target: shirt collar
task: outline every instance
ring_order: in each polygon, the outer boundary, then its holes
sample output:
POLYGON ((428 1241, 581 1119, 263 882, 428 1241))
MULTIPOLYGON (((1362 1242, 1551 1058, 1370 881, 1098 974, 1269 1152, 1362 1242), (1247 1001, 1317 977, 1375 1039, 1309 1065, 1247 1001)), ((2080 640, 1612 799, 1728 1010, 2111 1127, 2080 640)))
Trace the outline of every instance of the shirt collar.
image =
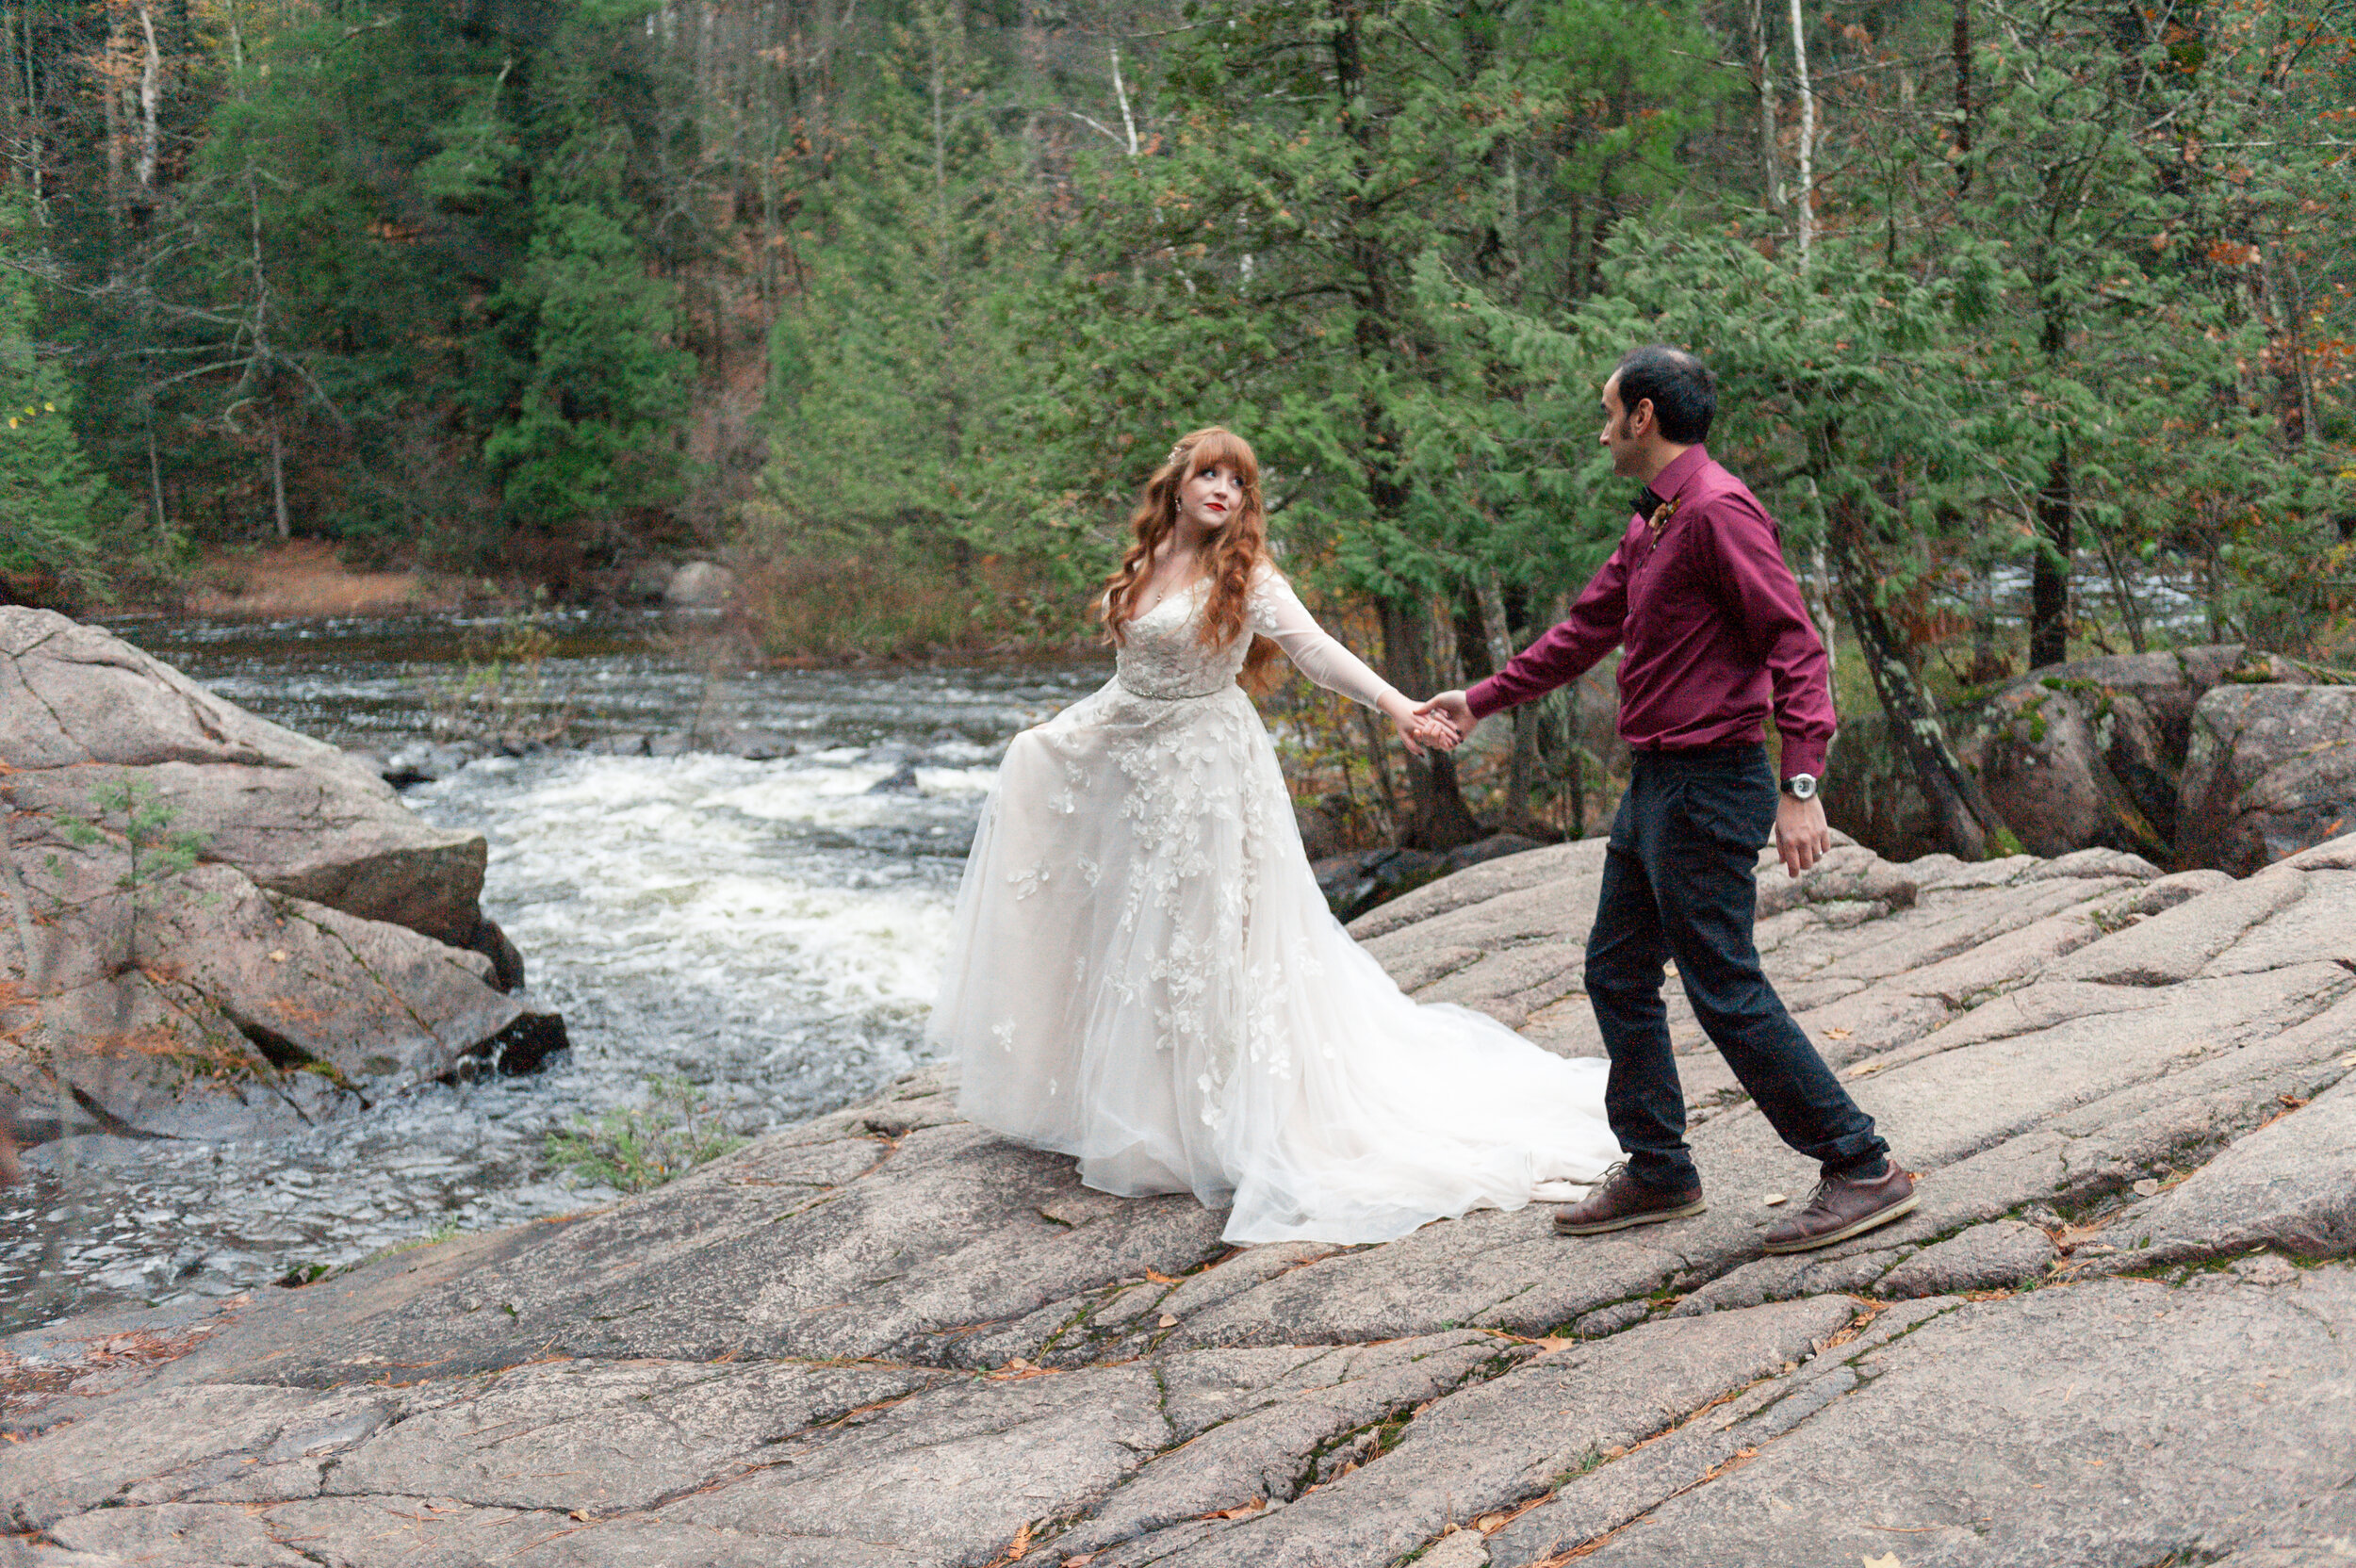
POLYGON ((1697 472, 1710 461, 1706 447, 1698 443, 1680 453, 1661 470, 1648 486, 1639 493, 1630 509, 1638 515, 1648 517, 1661 506, 1677 498, 1697 472))

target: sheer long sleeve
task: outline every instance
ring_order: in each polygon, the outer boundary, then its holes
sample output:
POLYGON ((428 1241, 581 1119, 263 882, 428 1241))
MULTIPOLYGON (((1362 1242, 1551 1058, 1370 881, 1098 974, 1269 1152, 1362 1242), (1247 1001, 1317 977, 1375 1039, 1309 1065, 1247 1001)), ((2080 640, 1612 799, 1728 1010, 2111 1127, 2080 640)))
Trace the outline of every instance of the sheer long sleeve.
POLYGON ((1252 629, 1273 640, 1296 667, 1315 684, 1369 707, 1378 707, 1380 699, 1395 688, 1318 625, 1282 576, 1271 571, 1265 573, 1254 587, 1249 608, 1252 629))

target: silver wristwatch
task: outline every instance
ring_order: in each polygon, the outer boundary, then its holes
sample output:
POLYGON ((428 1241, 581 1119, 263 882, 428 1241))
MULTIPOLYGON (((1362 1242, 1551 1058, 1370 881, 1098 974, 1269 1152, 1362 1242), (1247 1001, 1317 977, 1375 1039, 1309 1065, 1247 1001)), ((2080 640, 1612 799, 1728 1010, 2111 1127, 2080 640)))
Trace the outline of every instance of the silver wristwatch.
POLYGON ((1781 791, 1796 800, 1805 801, 1811 799, 1817 794, 1819 781, 1815 776, 1800 772, 1785 778, 1781 782, 1781 791))

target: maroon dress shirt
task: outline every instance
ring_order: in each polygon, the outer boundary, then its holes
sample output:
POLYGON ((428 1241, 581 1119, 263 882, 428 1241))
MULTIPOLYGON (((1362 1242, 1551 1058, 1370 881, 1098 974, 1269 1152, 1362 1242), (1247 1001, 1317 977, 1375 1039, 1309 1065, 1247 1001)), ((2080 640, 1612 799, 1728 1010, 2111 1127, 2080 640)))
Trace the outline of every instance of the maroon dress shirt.
POLYGON ((1481 719, 1577 678, 1617 645, 1626 649, 1618 670, 1620 735, 1633 749, 1674 751, 1757 743, 1771 710, 1782 740, 1781 773, 1821 775, 1836 727, 1825 650, 1781 551, 1778 527, 1747 488, 1696 444, 1667 464, 1642 497, 1619 547, 1577 599, 1569 616, 1466 694, 1472 713, 1481 719))

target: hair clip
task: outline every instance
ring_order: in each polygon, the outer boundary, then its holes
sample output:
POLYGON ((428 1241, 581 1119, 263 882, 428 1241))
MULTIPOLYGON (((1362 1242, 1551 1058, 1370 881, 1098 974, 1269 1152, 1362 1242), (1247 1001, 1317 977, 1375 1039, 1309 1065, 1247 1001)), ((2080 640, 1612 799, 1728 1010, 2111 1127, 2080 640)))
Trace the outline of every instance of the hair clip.
POLYGON ((1176 465, 1186 449, 1186 443, 1182 441, 1172 447, 1165 459, 1165 467, 1176 465))

